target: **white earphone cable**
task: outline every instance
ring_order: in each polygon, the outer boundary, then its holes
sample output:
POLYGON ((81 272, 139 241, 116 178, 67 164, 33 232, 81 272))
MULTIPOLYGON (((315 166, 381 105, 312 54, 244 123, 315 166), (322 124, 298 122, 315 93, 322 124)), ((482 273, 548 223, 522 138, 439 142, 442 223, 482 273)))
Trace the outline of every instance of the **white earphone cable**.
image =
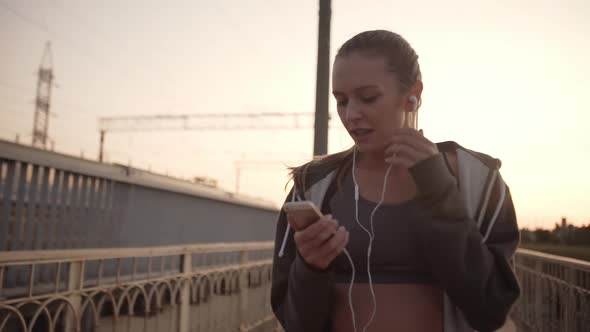
MULTIPOLYGON (((373 310, 370 318, 366 325, 363 328, 363 332, 365 332, 368 327, 372 322, 376 314, 377 305, 376 298, 373 286, 372 277, 370 269, 370 261, 372 250, 372 245, 375 237, 373 220, 376 212, 383 203, 384 202, 387 185, 387 179, 391 170, 393 165, 390 164, 386 172, 384 179, 381 196, 380 200, 373 210, 370 216, 370 231, 361 224, 359 220, 358 205, 359 195, 360 197, 358 182, 357 182, 355 173, 356 167, 356 148, 353 151, 353 160, 352 175, 355 188, 355 218, 357 223, 369 236, 369 243, 367 253, 367 269, 369 282, 369 286, 372 298, 373 306, 373 310)), ((351 263, 352 273, 352 280, 349 287, 349 305, 351 309, 353 325, 354 325, 354 331, 356 332, 356 321, 352 301, 352 291, 355 275, 355 268, 351 257, 345 249, 345 253, 351 263)))
MULTIPOLYGON (((373 286, 372 277, 370 267, 370 261, 372 250, 372 245, 375 238, 373 218, 376 212, 383 203, 384 202, 387 185, 387 180, 393 164, 390 164, 386 172, 384 177, 381 196, 380 200, 373 210, 370 216, 370 231, 361 224, 359 220, 358 203, 360 195, 359 188, 355 173, 356 169, 356 146, 353 150, 353 155, 352 176, 354 184, 355 214, 356 223, 369 235, 369 243, 367 251, 367 269, 369 284, 373 305, 373 310, 370 318, 366 325, 363 328, 363 332, 365 332, 368 327, 372 322, 376 314, 377 307, 376 298, 373 286)), ((351 312, 354 331, 357 332, 355 314, 352 301, 352 288, 354 283, 356 271, 352 258, 345 248, 344 252, 350 262, 352 271, 352 276, 349 288, 349 305, 351 312)), ((417 98, 414 96, 409 96, 410 100, 414 105, 414 113, 417 109, 417 98)))

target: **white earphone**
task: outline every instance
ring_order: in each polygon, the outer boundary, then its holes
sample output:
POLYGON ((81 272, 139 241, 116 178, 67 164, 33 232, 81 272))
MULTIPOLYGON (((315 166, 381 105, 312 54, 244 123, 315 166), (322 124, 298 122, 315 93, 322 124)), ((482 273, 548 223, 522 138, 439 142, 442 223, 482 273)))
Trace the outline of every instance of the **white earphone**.
MULTIPOLYGON (((355 173, 356 167, 356 146, 353 151, 353 157, 352 176, 354 184, 355 214, 356 223, 369 235, 369 243, 367 251, 367 269, 369 282, 369 286, 372 298, 373 306, 373 310, 370 318, 366 325, 363 328, 363 332, 365 332, 368 327, 372 322, 375 316, 377 307, 376 299, 373 287, 372 276, 370 270, 370 261, 372 246, 375 236, 373 222, 373 218, 379 207, 383 204, 387 186, 387 180, 393 164, 390 164, 385 174, 383 184, 381 197, 379 202, 373 210, 370 216, 370 231, 367 229, 360 223, 358 214, 359 188, 355 173)), ((355 314, 352 302, 352 289, 355 278, 355 268, 354 263, 350 255, 346 249, 343 250, 350 262, 352 271, 352 278, 349 287, 349 305, 351 312, 354 331, 357 332, 356 325, 355 314)), ((409 101, 413 104, 413 113, 417 110, 418 101, 416 96, 413 95, 408 97, 409 101)))

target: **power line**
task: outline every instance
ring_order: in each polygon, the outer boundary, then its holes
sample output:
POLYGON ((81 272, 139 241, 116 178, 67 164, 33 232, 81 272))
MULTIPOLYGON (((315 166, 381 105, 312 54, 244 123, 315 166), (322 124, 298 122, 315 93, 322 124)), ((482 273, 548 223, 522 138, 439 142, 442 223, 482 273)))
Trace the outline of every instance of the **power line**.
MULTIPOLYGON (((56 98, 52 100, 52 110, 49 114, 54 117, 63 117, 61 116, 89 119, 96 120, 96 116, 87 113, 84 107, 56 98)), ((7 95, 0 94, 0 100, 4 100, 4 102, 0 103, 0 112, 7 107, 18 108, 24 111, 30 111, 29 107, 34 102, 34 98, 23 93, 7 95), (12 102, 9 104, 5 103, 7 102, 12 102), (23 102, 17 102, 16 100, 21 101, 23 102), (26 103, 27 107, 24 106, 26 103)), ((13 110, 12 112, 17 112, 13 110)))
MULTIPOLYGON (((52 100, 54 112, 53 110, 51 113, 54 117, 64 113, 70 116, 80 117, 89 119, 91 118, 95 119, 95 116, 84 113, 85 108, 78 105, 74 103, 64 100, 58 95, 52 100)), ((16 91, 20 91, 16 94, 11 93, 8 95, 4 95, 0 94, 0 99, 8 100, 12 101, 12 97, 18 97, 18 99, 29 104, 34 101, 34 97, 30 96, 27 89, 13 85, 0 81, 0 87, 4 87, 16 91)), ((0 106, 1 109, 4 106, 0 106)), ((5 105, 4 103, 1 105, 5 105)))
POLYGON ((126 132, 149 131, 174 130, 236 130, 245 129, 249 130, 268 129, 296 129, 311 128, 312 113, 296 112, 289 113, 269 112, 264 113, 210 113, 194 114, 172 115, 149 115, 114 117, 104 117, 99 119, 99 127, 101 131, 110 132, 126 132))
MULTIPOLYGON (((108 69, 113 73, 124 78, 130 83, 135 84, 138 82, 147 82, 147 75, 153 78, 153 73, 148 73, 142 69, 129 66, 125 66, 125 68, 121 68, 112 64, 111 62, 102 60, 103 57, 96 58, 92 53, 85 51, 70 39, 64 38, 62 34, 61 39, 66 40, 68 46, 79 54, 108 69)), ((95 36, 102 40, 117 54, 125 53, 130 58, 136 58, 137 56, 122 44, 114 42, 105 32, 90 25, 86 19, 78 15, 73 14, 72 11, 66 9, 55 1, 53 1, 54 12, 58 12, 64 16, 68 16, 78 22, 77 24, 71 20, 69 21, 78 26, 82 26, 84 30, 92 34, 92 37, 84 38, 85 42, 92 45, 91 41, 96 40, 95 36)), ((151 85, 147 88, 155 92, 147 95, 153 100, 166 104, 173 98, 163 99, 161 95, 162 87, 158 87, 151 85)), ((170 79, 160 73, 159 78, 153 81, 157 82, 170 82, 170 79)), ((90 47, 91 50, 97 47, 90 47)))
MULTIPOLYGON (((90 60, 97 64, 109 69, 115 73, 122 77, 128 78, 131 75, 128 73, 124 73, 116 68, 88 53, 78 46, 68 38, 60 34, 60 40, 72 50, 76 52, 77 54, 90 60)), ((32 19, 15 10, 11 7, 7 5, 3 2, 0 2, 0 5, 12 13, 19 18, 33 26, 47 33, 52 33, 53 31, 46 27, 44 27, 39 23, 32 19)))
MULTIPOLYGON (((61 14, 72 18, 76 21, 78 21, 78 25, 83 26, 86 31, 90 32, 94 35, 99 37, 114 50, 118 53, 116 54, 125 53, 128 57, 133 58, 137 56, 127 48, 115 42, 103 31, 92 26, 88 24, 88 20, 76 15, 70 10, 66 10, 63 6, 59 5, 57 1, 53 1, 52 3, 55 11, 61 14)), ((125 71, 129 74, 125 74, 126 78, 128 78, 130 74, 140 81, 144 81, 143 74, 142 70, 138 70, 131 68, 126 68, 125 71)), ((157 81, 161 82, 165 80, 168 81, 170 80, 164 77, 157 81)))
MULTIPOLYGON (((124 72, 107 63, 97 58, 90 53, 86 52, 82 47, 77 46, 77 44, 70 39, 60 34, 59 38, 63 43, 80 56, 84 57, 105 68, 109 69, 116 74, 127 79, 131 76, 133 76, 139 81, 144 81, 138 73, 138 71, 133 70, 124 72)), ((38 29, 42 30, 47 33, 53 33, 48 27, 43 25, 27 16, 3 2, 0 2, 0 5, 25 22, 38 29)), ((3 83, 2 86, 15 90, 28 91, 23 88, 13 86, 9 84, 3 83)), ((119 53, 123 48, 115 46, 115 48, 119 53)), ((80 17, 76 20, 83 22, 84 21, 80 17)), ((86 30, 91 30, 85 23, 86 30)), ((86 41, 91 40, 91 38, 87 38, 86 41)), ((76 17, 72 14, 70 14, 71 17, 76 17)), ((115 45, 111 41, 110 45, 115 45)), ((74 107, 78 109, 78 106, 74 107)), ((105 35, 101 33, 101 35, 105 35)))
POLYGON ((2 131, 7 132, 9 132, 13 134, 18 134, 20 135, 21 133, 10 128, 2 127, 2 131))
MULTIPOLYGON (((11 135, 17 135, 18 138, 27 138, 31 136, 28 128, 24 128, 29 126, 28 120, 18 116, 11 118, 11 121, 0 122, 0 135, 7 137, 10 141, 14 138, 10 136, 11 135), (27 122, 26 124, 24 123, 25 119, 27 122), (5 135, 8 133, 10 133, 10 135, 5 135)), ((0 113, 7 111, 9 112, 22 113, 13 109, 11 110, 4 107, 0 107, 0 113)))
POLYGON ((142 132, 172 130, 172 131, 181 130, 272 130, 283 129, 287 130, 313 128, 313 113, 297 112, 288 113, 272 112, 264 113, 209 113, 174 115, 148 115, 113 117, 107 117, 99 118, 100 144, 99 157, 99 161, 102 161, 105 137, 107 132, 142 132))
POLYGON ((16 113, 18 113, 23 114, 21 113, 26 112, 30 111, 27 109, 27 111, 24 107, 12 105, 12 106, 1 105, 3 106, 0 106, 0 113, 5 112, 16 113))
MULTIPOLYGON (((64 14, 77 21, 88 31, 99 36, 105 43, 110 45, 111 48, 117 52, 117 54, 124 53, 130 58, 134 58, 138 56, 132 52, 126 47, 123 46, 119 43, 114 42, 104 31, 88 24, 88 20, 80 16, 76 15, 71 11, 58 4, 57 0, 52 2, 54 9, 60 9, 58 10, 62 15, 64 14)), ((137 80, 144 81, 146 80, 142 78, 144 73, 140 70, 130 68, 126 68, 137 80)), ((159 85, 169 85, 170 79, 167 75, 163 75, 160 73, 160 78, 154 81, 161 83, 159 85)), ((161 86, 158 88, 153 88, 159 93, 167 90, 161 86)), ((171 99, 168 93, 165 94, 171 99)))
POLYGON ((28 94, 30 91, 30 90, 23 87, 17 86, 7 83, 3 81, 0 81, 0 86, 2 87, 16 91, 21 91, 28 94))
POLYGON ((60 102, 55 102, 54 105, 53 109, 59 109, 59 111, 54 111, 53 113, 61 117, 63 114, 67 117, 73 117, 96 120, 95 116, 81 112, 83 109, 74 110, 68 107, 66 107, 60 106, 60 102))
POLYGON ((5 9, 9 11, 16 16, 27 22, 33 26, 48 33, 50 33, 50 32, 47 27, 42 25, 34 20, 31 19, 25 15, 16 10, 4 2, 0 2, 0 6, 5 8, 5 9))
POLYGON ((5 101, 18 102, 18 104, 31 104, 31 102, 35 99, 31 96, 26 96, 23 94, 9 94, 3 95, 5 94, 0 94, 0 99, 2 99, 5 101))
POLYGON ((88 24, 88 20, 74 14, 72 11, 68 10, 59 4, 57 0, 51 2, 53 6, 55 11, 63 15, 74 19, 75 20, 88 31, 96 35, 100 36, 101 39, 108 44, 114 49, 120 52, 122 49, 129 56, 133 57, 133 55, 125 48, 120 45, 118 45, 111 40, 107 35, 107 34, 100 30, 92 27, 88 24))

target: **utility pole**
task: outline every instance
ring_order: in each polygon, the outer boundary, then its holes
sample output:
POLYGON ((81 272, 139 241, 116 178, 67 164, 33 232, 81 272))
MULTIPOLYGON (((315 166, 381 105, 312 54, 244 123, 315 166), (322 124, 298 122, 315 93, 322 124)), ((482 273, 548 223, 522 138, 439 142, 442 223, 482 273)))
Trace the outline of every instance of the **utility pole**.
POLYGON ((33 127, 32 144, 34 146, 45 148, 47 147, 48 135, 48 126, 50 110, 51 90, 53 78, 51 47, 51 43, 47 41, 44 51, 40 66, 38 72, 38 78, 35 105, 35 110, 33 127))
POLYGON ((319 18, 318 41, 317 71, 316 82, 316 103, 315 114, 314 137, 314 156, 323 155, 327 154, 328 140, 328 128, 329 114, 328 110, 329 94, 329 86, 330 66, 329 62, 330 54, 330 32, 331 10, 331 0, 319 0, 319 18))
POLYGON ((100 135, 99 154, 99 162, 103 162, 104 154, 104 141, 106 130, 102 129, 100 131, 100 135))

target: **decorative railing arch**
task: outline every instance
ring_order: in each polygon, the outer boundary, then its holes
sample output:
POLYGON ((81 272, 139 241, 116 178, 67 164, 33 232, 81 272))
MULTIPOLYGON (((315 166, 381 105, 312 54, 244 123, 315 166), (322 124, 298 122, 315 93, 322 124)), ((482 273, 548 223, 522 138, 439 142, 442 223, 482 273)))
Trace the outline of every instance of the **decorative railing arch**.
MULTIPOLYGON (((49 331, 94 331, 98 332, 143 331, 248 331, 258 329, 266 331, 280 330, 269 306, 273 248, 270 242, 254 243, 216 244, 146 248, 88 249, 0 252, 0 332, 44 330, 49 331)), ((590 324, 590 263, 526 250, 518 250, 515 259, 515 267, 522 289, 522 294, 510 316, 520 331, 587 331, 590 324)))
POLYGON ((272 261, 272 243, 268 242, 252 243, 216 244, 146 248, 89 249, 0 252, 0 332, 44 330, 51 331, 146 331, 247 331, 256 329, 273 330, 278 326, 272 314, 269 302, 270 276, 272 261), (49 270, 54 277, 48 278, 49 270), (12 287, 1 287, 7 284, 12 287))

